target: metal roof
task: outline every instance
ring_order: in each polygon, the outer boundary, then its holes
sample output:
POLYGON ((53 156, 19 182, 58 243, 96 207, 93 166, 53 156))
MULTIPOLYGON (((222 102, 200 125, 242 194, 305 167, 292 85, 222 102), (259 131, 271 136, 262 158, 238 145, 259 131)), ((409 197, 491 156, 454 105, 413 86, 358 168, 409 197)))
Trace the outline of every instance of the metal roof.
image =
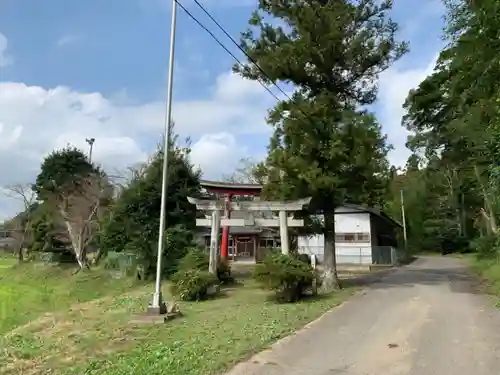
MULTIPOLYGON (((402 228, 402 224, 392 218, 377 208, 366 207, 354 204, 349 204, 345 203, 340 207, 351 208, 358 211, 365 212, 369 213, 381 218, 381 219, 385 220, 398 227, 402 228)), ((347 214, 350 212, 336 212, 336 214, 347 214)))

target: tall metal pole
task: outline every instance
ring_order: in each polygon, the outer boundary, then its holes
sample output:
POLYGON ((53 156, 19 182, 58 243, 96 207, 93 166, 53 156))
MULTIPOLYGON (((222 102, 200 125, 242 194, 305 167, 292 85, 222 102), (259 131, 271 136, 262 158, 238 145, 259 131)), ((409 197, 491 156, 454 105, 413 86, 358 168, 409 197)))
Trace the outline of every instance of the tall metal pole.
POLYGON ((169 62, 168 72, 167 93, 166 109, 165 113, 164 134, 163 162, 162 179, 162 187, 159 230, 157 260, 156 283, 153 298, 147 310, 154 314, 166 314, 166 305, 162 297, 161 289, 162 273, 162 257, 164 246, 164 236, 166 225, 166 208, 168 181, 168 155, 170 139, 171 118, 172 106, 173 80, 175 46, 177 7, 176 0, 172 0, 171 30, 170 39, 169 62))
POLYGON ((404 240, 405 250, 407 247, 407 239, 406 222, 405 215, 404 198, 404 194, 403 190, 400 190, 401 202, 401 206, 402 218, 403 230, 404 240))
POLYGON ((89 145, 89 161, 91 164, 92 160, 93 145, 95 141, 95 138, 92 138, 88 139, 87 137, 86 141, 89 145))

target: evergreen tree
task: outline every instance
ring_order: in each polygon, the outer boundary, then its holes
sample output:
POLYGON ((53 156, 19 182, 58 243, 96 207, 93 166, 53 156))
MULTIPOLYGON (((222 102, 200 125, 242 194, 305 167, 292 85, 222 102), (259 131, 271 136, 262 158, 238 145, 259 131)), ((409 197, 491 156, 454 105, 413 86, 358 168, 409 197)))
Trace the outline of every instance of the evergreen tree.
MULTIPOLYGON (((156 274, 157 249, 159 228, 159 220, 161 204, 163 152, 158 149, 141 175, 136 177, 122 192, 112 207, 109 214, 105 220, 100 240, 100 245, 105 252, 119 252, 126 251, 138 258, 143 269, 145 279, 156 274)), ((199 197, 201 192, 200 179, 200 172, 195 170, 189 160, 190 147, 182 148, 175 147, 175 137, 170 146, 168 162, 168 185, 166 209, 166 217, 167 228, 164 258, 164 275, 168 275, 175 271, 176 262, 184 255, 187 248, 191 245, 196 226, 196 207, 187 201, 188 196, 199 197)))
POLYGON ((388 181, 388 165, 386 157, 389 148, 373 115, 360 110, 360 106, 374 103, 377 92, 376 82, 379 74, 407 51, 407 45, 396 40, 397 25, 386 16, 393 2, 372 0, 352 1, 321 1, 261 0, 249 23, 251 28, 242 34, 242 47, 250 58, 249 64, 233 68, 246 78, 268 82, 285 82, 294 85, 296 91, 290 99, 282 101, 270 112, 269 122, 274 128, 268 154, 264 167, 267 175, 266 193, 277 198, 295 198, 313 196, 310 211, 323 214, 325 246, 323 285, 326 290, 339 286, 336 269, 334 209, 346 201, 371 205, 380 204, 388 181))

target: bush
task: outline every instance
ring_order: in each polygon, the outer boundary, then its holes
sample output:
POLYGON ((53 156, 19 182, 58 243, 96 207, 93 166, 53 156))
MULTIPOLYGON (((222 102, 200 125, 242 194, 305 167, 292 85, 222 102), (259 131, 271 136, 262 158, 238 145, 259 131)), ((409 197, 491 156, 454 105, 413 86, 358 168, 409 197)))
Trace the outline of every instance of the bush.
POLYGON ((198 270, 207 271, 209 266, 209 254, 205 250, 198 248, 190 248, 187 252, 185 256, 179 261, 178 268, 179 271, 194 270, 198 270))
MULTIPOLYGON (((178 270, 181 271, 194 270, 207 271, 209 266, 209 256, 208 252, 203 249, 199 248, 190 248, 187 253, 180 261, 178 266, 178 270)), ((235 281, 231 275, 231 268, 229 263, 225 260, 219 259, 217 266, 217 277, 221 284, 230 284, 235 281)))
POLYGON ((476 252, 479 259, 483 259, 494 258, 497 256, 498 242, 498 237, 494 235, 489 235, 485 236, 481 236, 471 241, 470 246, 472 251, 476 252))
POLYGON ((209 297, 209 289, 217 285, 218 281, 216 277, 207 271, 203 271, 196 269, 189 270, 178 271, 172 278, 171 290, 172 294, 181 300, 186 301, 195 301, 204 300, 209 297))
POLYGON ((301 254, 303 253, 297 255, 297 256, 299 260, 309 265, 311 265, 311 256, 307 254, 301 254))
POLYGON ((217 277, 220 283, 228 285, 229 284, 233 284, 235 281, 231 273, 231 267, 227 260, 221 259, 219 259, 217 266, 217 277))
POLYGON ((303 298, 307 289, 311 288, 317 276, 311 266, 300 259, 297 255, 269 254, 262 263, 257 265, 255 270, 254 277, 261 285, 265 289, 271 290, 275 292, 275 297, 278 302, 295 302, 303 298))

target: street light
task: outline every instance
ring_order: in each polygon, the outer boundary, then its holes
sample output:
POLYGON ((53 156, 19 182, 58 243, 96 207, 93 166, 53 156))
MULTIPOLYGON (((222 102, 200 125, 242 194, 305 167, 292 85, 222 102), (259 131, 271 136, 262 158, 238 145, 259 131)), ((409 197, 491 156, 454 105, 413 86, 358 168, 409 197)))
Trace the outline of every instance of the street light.
POLYGON ((167 173, 168 169, 168 155, 170 139, 170 132, 172 105, 173 79, 176 28, 177 6, 176 0, 172 0, 171 32, 170 37, 169 64, 168 71, 167 94, 164 129, 163 165, 162 174, 162 189, 161 198, 160 219, 158 243, 155 291, 151 302, 148 307, 148 314, 155 315, 164 314, 168 311, 166 304, 162 297, 161 289, 162 267, 162 257, 164 245, 164 236, 166 225, 166 205, 167 197, 168 177, 167 173))
POLYGON ((93 144, 94 144, 95 140, 95 138, 86 138, 86 141, 89 145, 89 161, 91 164, 92 160, 93 144))

